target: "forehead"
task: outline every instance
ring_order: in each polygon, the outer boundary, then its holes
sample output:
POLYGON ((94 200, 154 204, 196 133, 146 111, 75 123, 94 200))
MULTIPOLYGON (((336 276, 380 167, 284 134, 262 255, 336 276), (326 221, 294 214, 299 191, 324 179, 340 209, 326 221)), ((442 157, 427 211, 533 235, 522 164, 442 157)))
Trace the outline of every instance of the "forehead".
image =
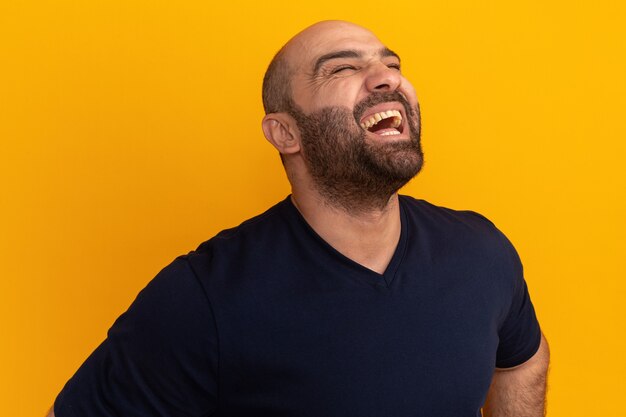
POLYGON ((348 24, 327 24, 312 27, 302 32, 292 39, 288 46, 288 59, 293 69, 299 72, 303 70, 307 72, 311 70, 315 65, 316 61, 321 57, 337 51, 348 50, 360 51, 365 56, 379 54, 384 47, 380 40, 371 32, 359 26, 348 24))

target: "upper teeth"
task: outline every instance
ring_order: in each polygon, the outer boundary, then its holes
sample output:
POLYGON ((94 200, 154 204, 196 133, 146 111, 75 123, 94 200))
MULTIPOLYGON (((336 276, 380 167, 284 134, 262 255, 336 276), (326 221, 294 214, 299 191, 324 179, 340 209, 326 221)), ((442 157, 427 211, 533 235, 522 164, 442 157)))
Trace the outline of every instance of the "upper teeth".
POLYGON ((394 119, 390 127, 395 128, 399 127, 401 125, 402 119, 401 113, 397 110, 390 110, 376 113, 372 115, 361 123, 361 126, 363 129, 367 129, 373 126, 382 120, 389 118, 393 118, 394 119))

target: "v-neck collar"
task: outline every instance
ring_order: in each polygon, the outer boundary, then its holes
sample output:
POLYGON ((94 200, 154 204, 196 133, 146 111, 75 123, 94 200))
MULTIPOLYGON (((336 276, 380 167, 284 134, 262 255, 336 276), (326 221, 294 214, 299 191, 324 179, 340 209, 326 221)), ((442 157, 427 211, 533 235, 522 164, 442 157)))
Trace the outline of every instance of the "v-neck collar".
POLYGON ((339 265, 341 265, 351 275, 358 279, 363 280, 377 287, 389 289, 398 269, 401 264, 405 254, 407 246, 408 236, 407 217, 402 198, 399 198, 399 211, 401 226, 400 238, 396 247, 393 255, 383 274, 381 274, 368 268, 349 258, 340 252, 323 239, 308 223, 293 203, 290 195, 285 200, 290 215, 294 216, 310 236, 317 242, 323 252, 339 265))

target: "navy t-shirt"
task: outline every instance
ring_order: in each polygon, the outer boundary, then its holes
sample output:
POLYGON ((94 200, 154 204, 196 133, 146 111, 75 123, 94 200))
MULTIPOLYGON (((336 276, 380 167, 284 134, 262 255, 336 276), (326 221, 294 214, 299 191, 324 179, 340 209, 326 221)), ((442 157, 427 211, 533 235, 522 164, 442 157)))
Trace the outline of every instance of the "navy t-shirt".
POLYGON ((505 236, 481 215, 437 207, 423 201, 400 195, 401 237, 391 262, 382 276, 338 253, 311 229, 289 198, 234 229, 225 230, 186 256, 181 256, 158 274, 110 329, 106 338, 65 386, 55 402, 56 417, 103 416, 251 416, 380 417, 384 416, 479 417, 495 367, 511 367, 527 361, 539 349, 540 333, 517 254, 505 236))

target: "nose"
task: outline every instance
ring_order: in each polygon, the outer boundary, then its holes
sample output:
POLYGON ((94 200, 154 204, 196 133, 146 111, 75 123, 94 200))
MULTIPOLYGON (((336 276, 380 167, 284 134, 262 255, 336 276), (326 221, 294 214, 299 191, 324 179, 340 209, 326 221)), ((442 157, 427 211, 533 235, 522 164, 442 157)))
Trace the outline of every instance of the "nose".
POLYGON ((371 92, 382 92, 395 91, 400 86, 401 80, 401 76, 398 69, 389 67, 381 62, 377 62, 376 64, 372 65, 366 81, 366 87, 371 92))

